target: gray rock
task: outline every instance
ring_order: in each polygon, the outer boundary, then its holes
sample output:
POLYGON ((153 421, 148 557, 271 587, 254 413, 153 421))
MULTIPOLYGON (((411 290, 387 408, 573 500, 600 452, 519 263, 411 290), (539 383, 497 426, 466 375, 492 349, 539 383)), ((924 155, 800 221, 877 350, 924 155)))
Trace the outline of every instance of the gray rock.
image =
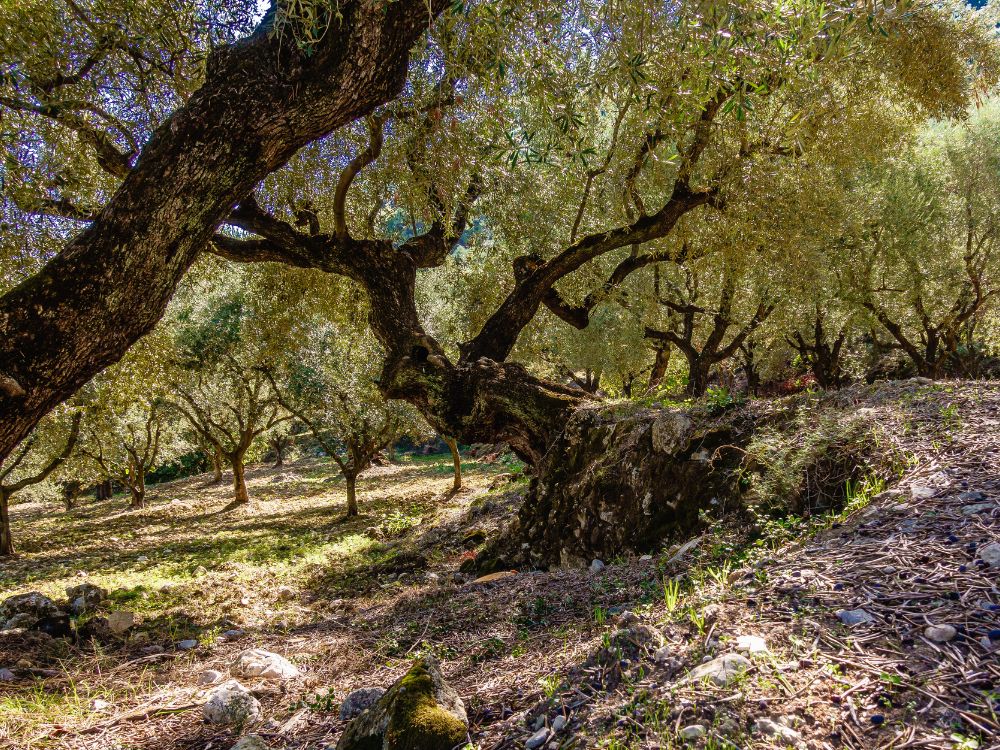
POLYGON ((594 559, 590 564, 589 568, 590 572, 594 573, 598 573, 602 571, 606 568, 604 562, 598 559, 594 559))
POLYGON ((678 733, 678 736, 683 740, 695 740, 705 736, 707 732, 705 726, 698 724, 693 724, 682 728, 678 733))
POLYGON ((341 721, 346 721, 355 718, 377 702, 386 693, 383 688, 375 687, 358 689, 350 692, 341 705, 339 715, 341 721))
POLYGON ((738 654, 724 654, 698 666, 685 677, 684 682, 700 682, 706 679, 718 686, 724 686, 731 680, 751 667, 751 662, 743 656, 738 654))
POLYGON ((993 542, 979 549, 979 557, 992 566, 1000 566, 1000 543, 993 542))
POLYGON ((929 486, 913 484, 910 488, 910 493, 912 498, 918 500, 933 498, 938 491, 934 488, 929 486))
POLYGON ((62 613, 52 600, 37 591, 28 593, 12 596, 0 603, 0 622, 6 623, 3 629, 11 629, 15 627, 31 627, 40 620, 49 617, 56 617, 62 613), (17 622, 27 622, 30 618, 30 624, 21 624, 11 625, 10 621, 19 615, 24 615, 17 622))
POLYGON ((206 721, 212 724, 222 724, 242 726, 258 721, 261 716, 261 707, 259 701, 240 683, 236 680, 229 680, 211 691, 208 696, 208 700, 203 708, 203 715, 206 721))
POLYGON ((979 491, 965 491, 959 494, 959 500, 969 503, 976 503, 987 499, 987 496, 983 493, 979 491))
POLYGON ((693 425, 691 418, 682 412, 678 411, 668 411, 657 417, 651 428, 651 437, 654 450, 670 455, 689 444, 693 425))
POLYGON ((67 587, 66 592, 67 596, 71 603, 69 608, 76 614, 81 614, 92 611, 98 607, 107 597, 108 593, 105 589, 90 583, 85 583, 74 586, 67 587))
POLYGON ((765 639, 759 636, 753 635, 742 635, 737 638, 736 645, 736 650, 753 655, 765 654, 769 652, 765 639))
POLYGON ((551 725, 551 729, 553 733, 557 733, 563 730, 568 724, 568 720, 565 716, 560 714, 554 718, 551 725))
POLYGON ((223 632, 222 635, 225 638, 231 640, 237 639, 245 635, 246 635, 246 631, 242 629, 230 629, 223 632))
POLYGON ((991 502, 984 502, 963 506, 961 509, 962 514, 966 516, 970 516, 993 510, 998 506, 991 502))
POLYGON ((297 678, 301 674, 295 666, 285 658, 275 653, 256 648, 245 650, 239 654, 231 667, 231 671, 234 675, 246 677, 257 677, 270 680, 285 680, 297 678))
POLYGON ((176 648, 179 650, 192 650, 198 646, 198 641, 194 639, 185 639, 176 643, 176 648))
POLYGON ((754 727, 755 731, 765 736, 776 739, 789 744, 796 745, 800 744, 802 740, 801 734, 797 731, 777 721, 767 718, 761 718, 756 720, 754 727))
POLYGON ((531 735, 531 736, 525 743, 526 750, 536 750, 542 746, 548 739, 550 733, 549 729, 543 727, 531 735))
POLYGON ((875 618, 869 613, 862 609, 856 609, 854 610, 839 610, 836 614, 839 620, 844 624, 848 626, 853 626, 875 622, 875 618))
POLYGON ((437 661, 429 656, 416 661, 407 673, 389 688, 377 702, 348 724, 336 746, 337 750, 359 750, 400 747, 450 748, 464 745, 468 734, 468 721, 464 706, 456 691, 443 679, 437 661))
POLYGON ((17 679, 15 674, 10 670, 6 668, 0 668, 0 682, 8 682, 13 681, 17 679))
POLYGON ((258 735, 246 735, 238 740, 231 748, 231 750, 268 750, 268 746, 262 738, 258 735))
POLYGON ((674 649, 670 645, 666 645, 659 648, 654 652, 653 657, 654 661, 659 664, 667 664, 672 658, 674 649))
POLYGON ((924 630, 924 634, 929 640, 940 643, 948 642, 954 639, 957 635, 957 629, 953 626, 945 624, 946 625, 933 625, 929 626, 924 630))
POLYGON ((119 610, 110 613, 107 618, 107 623, 109 631, 113 634, 120 635, 126 632, 135 625, 135 615, 132 611, 119 610))
POLYGON ((27 612, 22 612, 15 615, 5 622, 3 626, 0 630, 14 630, 29 629, 35 625, 38 621, 37 617, 31 613, 27 612))
POLYGON ((198 685, 211 685, 217 683, 223 679, 224 675, 223 673, 217 670, 204 670, 199 676, 197 682, 198 685))

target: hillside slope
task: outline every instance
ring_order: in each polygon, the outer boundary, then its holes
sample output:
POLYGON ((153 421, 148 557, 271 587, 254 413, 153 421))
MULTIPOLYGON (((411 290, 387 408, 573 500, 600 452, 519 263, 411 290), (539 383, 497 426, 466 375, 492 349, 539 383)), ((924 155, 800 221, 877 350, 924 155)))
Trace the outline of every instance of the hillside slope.
POLYGON ((876 482, 849 487, 845 511, 806 519, 757 519, 738 514, 704 527, 698 536, 648 556, 613 559, 589 569, 524 571, 478 583, 458 569, 516 516, 525 484, 498 465, 469 465, 466 490, 451 495, 445 459, 388 467, 365 479, 360 521, 336 522, 344 491, 329 464, 310 462, 251 474, 256 507, 245 513, 219 515, 223 490, 199 487, 204 478, 161 486, 149 511, 127 513, 120 499, 64 514, 33 506, 19 507, 14 521, 26 554, 0 569, 4 596, 36 589, 53 596, 83 579, 113 590, 105 608, 135 611, 138 626, 100 647, 25 633, 0 633, 0 667, 12 669, 13 681, 0 682, 0 737, 20 748, 228 748, 240 733, 204 724, 200 714, 206 690, 197 680, 206 669, 227 670, 238 653, 253 645, 277 652, 298 665, 303 677, 279 683, 247 680, 263 704, 264 720, 251 730, 273 748, 325 748, 342 733, 336 707, 355 687, 388 686, 418 654, 434 653, 468 708, 471 742, 483 750, 519 747, 669 748, 673 747, 944 748, 1000 747, 1000 662, 1000 594, 996 585, 1000 538, 1000 385, 909 381, 846 391, 838 401, 880 428, 881 450, 905 457, 902 472, 885 488, 876 482), (188 637, 198 642, 191 650, 178 647, 188 637))

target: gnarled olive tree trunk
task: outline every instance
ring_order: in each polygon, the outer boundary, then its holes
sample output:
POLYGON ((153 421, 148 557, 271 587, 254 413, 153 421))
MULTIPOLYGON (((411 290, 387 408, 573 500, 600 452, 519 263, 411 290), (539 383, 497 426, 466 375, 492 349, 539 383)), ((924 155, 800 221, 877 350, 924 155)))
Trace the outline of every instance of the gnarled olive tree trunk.
POLYGON ((264 27, 247 39, 214 50, 208 57, 205 84, 153 134, 108 205, 41 271, 0 298, 0 459, 7 455, 41 418, 104 368, 121 358, 133 342, 151 329, 160 318, 180 279, 238 201, 301 147, 366 114, 398 94, 405 79, 411 47, 433 18, 449 4, 442 0, 402 0, 383 4, 347 0, 338 3, 338 18, 307 54, 300 53, 286 28, 283 38, 264 27))

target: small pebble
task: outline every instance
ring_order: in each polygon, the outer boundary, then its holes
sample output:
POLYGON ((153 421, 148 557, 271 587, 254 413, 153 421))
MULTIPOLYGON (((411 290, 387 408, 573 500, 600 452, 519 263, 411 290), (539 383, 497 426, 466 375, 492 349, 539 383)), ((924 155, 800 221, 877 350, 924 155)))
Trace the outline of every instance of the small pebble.
POLYGON ((176 648, 180 650, 190 650, 196 648, 198 644, 198 641, 193 639, 186 639, 180 641, 176 644, 176 648))
POLYGON ((678 734, 679 737, 684 740, 695 740, 705 736, 707 732, 706 728, 700 724, 695 724, 684 727, 680 730, 678 734))

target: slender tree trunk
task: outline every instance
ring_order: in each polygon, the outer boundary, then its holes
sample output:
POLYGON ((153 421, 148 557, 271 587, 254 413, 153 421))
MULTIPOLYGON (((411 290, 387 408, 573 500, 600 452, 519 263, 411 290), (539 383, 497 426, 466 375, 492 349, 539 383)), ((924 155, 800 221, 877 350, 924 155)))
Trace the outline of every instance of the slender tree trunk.
POLYGON ((462 475, 461 458, 458 447, 457 440, 452 437, 441 436, 448 446, 453 460, 454 474, 453 491, 456 492, 462 488, 462 475))
POLYGON ((356 493, 357 473, 353 472, 345 472, 347 503, 347 517, 355 517, 359 515, 356 493))
POLYGON ((9 494, 0 488, 0 557, 10 556, 14 554, 15 550, 12 539, 12 535, 9 514, 9 494))
POLYGON ((81 489, 81 482, 74 480, 64 483, 63 493, 66 511, 70 511, 74 509, 81 489))
POLYGON ((659 387, 668 369, 670 358, 671 350, 669 346, 664 346, 657 349, 653 366, 651 371, 647 390, 652 391, 659 387))
POLYGON ((708 385, 710 370, 710 366, 700 360, 694 360, 689 363, 689 374, 687 388, 687 392, 694 397, 699 397, 705 394, 708 385))
POLYGON ((230 461, 233 472, 234 500, 230 504, 234 506, 250 504, 245 479, 245 470, 244 461, 245 455, 242 451, 230 455, 230 461))
POLYGON ((141 509, 146 507, 145 496, 145 467, 134 460, 130 462, 128 479, 128 483, 131 496, 130 508, 135 509, 141 509))
POLYGON ((217 484, 222 482, 223 476, 223 472, 222 468, 224 460, 220 450, 215 447, 209 457, 212 465, 213 475, 212 484, 217 484))

